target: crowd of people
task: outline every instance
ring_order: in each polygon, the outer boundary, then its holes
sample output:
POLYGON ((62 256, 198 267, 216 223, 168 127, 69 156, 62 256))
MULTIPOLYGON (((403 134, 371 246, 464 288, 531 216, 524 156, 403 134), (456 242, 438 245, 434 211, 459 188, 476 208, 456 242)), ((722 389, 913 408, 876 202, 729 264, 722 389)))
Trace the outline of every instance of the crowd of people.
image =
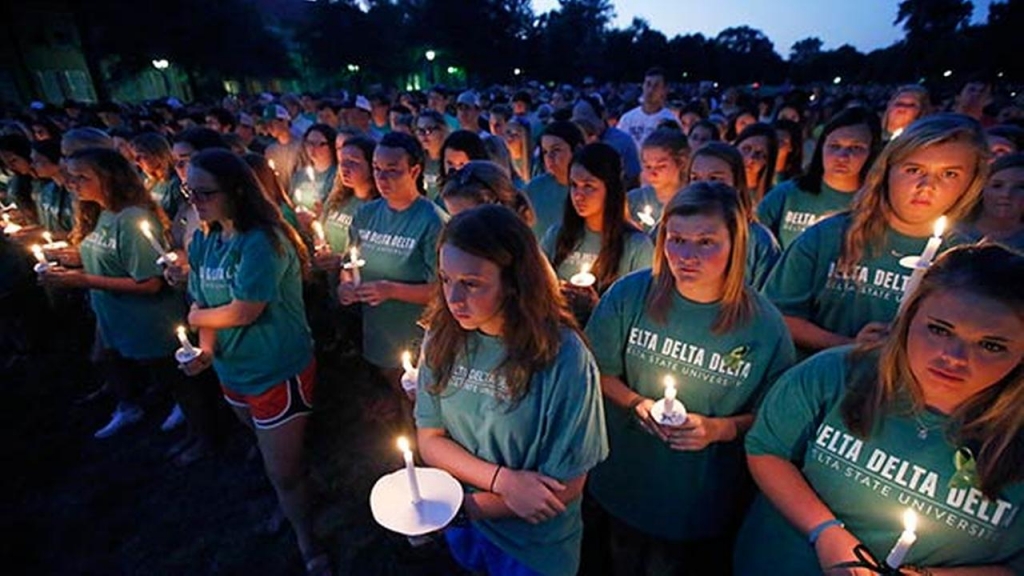
POLYGON ((389 387, 394 424, 414 432, 421 462, 451 473, 466 488, 462 511, 443 534, 453 558, 470 573, 517 576, 725 574, 1020 574, 1024 568, 1024 242, 1024 109, 985 77, 972 78, 947 102, 920 86, 776 90, 768 95, 704 85, 671 86, 657 67, 646 72, 642 85, 524 86, 452 93, 439 86, 423 92, 231 96, 214 105, 166 100, 140 105, 35 105, 0 126, 3 226, 0 247, 1 340, 8 358, 30 355, 43 344, 25 304, 42 289, 52 316, 73 329, 117 408, 95 437, 104 443, 144 418, 143 393, 169 390, 175 405, 163 428, 185 423, 186 435, 170 452, 180 466, 217 455, 216 408, 225 401, 251 433, 310 575, 331 574, 330 552, 315 538, 304 442, 324 359, 360 355, 389 387), (176 357, 187 337, 197 353, 176 357))

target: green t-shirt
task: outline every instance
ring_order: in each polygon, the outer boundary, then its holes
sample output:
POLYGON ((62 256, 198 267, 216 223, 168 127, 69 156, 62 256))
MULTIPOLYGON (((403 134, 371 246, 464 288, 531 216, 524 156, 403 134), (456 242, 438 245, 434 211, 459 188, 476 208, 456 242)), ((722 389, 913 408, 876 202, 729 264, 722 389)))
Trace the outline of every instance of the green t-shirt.
POLYGON ((292 176, 290 188, 292 197, 297 207, 303 207, 311 211, 316 211, 318 206, 329 194, 334 184, 337 166, 333 164, 324 171, 314 171, 314 179, 310 180, 306 168, 297 169, 292 176))
MULTIPOLYGON (((578 335, 565 329, 557 355, 549 366, 531 376, 527 394, 516 403, 509 402, 505 381, 498 368, 508 354, 502 339, 475 332, 468 335, 466 351, 458 356, 445 390, 436 396, 426 389, 436 383, 433 371, 425 365, 420 369, 415 410, 417 428, 443 428, 449 437, 477 458, 515 470, 535 471, 562 481, 574 479, 587 472, 608 455, 608 448, 597 367, 592 355, 578 335)), ((568 505, 565 512, 536 526, 516 517, 475 521, 474 525, 493 543, 515 559, 541 574, 555 576, 575 574, 578 568, 582 533, 580 502, 579 498, 568 505)))
MULTIPOLYGON (((653 247, 647 235, 639 232, 627 232, 625 236, 624 249, 618 265, 618 276, 623 276, 633 271, 652 267, 653 247)), ((559 279, 567 281, 574 275, 579 273, 583 264, 593 264, 599 255, 601 244, 601 235, 584 228, 584 238, 556 269, 556 273, 559 279)), ((541 249, 550 262, 554 262, 558 234, 561 229, 561 224, 556 224, 550 228, 541 241, 541 249)))
MULTIPOLYGON (((585 328, 602 375, 619 377, 632 391, 656 400, 664 396, 663 378, 670 374, 677 380, 678 398, 690 412, 713 417, 722 417, 750 413, 775 379, 793 363, 795 354, 784 320, 767 299, 751 290, 755 313, 747 324, 722 335, 710 332, 721 305, 694 303, 674 291, 665 324, 657 323, 648 313, 646 303, 653 283, 651 270, 643 270, 622 278, 607 290, 585 328)), ((660 538, 672 540, 694 540, 722 536, 738 522, 752 487, 747 476, 741 440, 714 444, 698 452, 677 452, 644 431, 627 411, 607 402, 606 409, 611 457, 593 471, 589 479, 589 491, 607 512, 637 529, 660 538)))
POLYGON ((986 238, 985 234, 979 230, 971 223, 964 223, 956 225, 956 231, 971 242, 978 242, 984 240, 991 242, 1000 244, 1004 246, 1020 252, 1024 252, 1024 229, 1020 229, 1015 233, 1008 237, 996 240, 997 239, 986 238))
POLYGON ((297 215, 293 208, 285 202, 281 202, 279 205, 279 209, 281 210, 283 219, 294 228, 298 231, 300 230, 297 215))
POLYGON ((545 173, 532 179, 526 188, 525 193, 529 199, 536 215, 536 219, 532 229, 538 240, 542 239, 550 227, 560 223, 564 214, 565 204, 568 198, 569 189, 568 185, 563 186, 550 174, 545 173))
MULTIPOLYGON (((426 284, 436 281, 437 259, 437 239, 448 217, 434 203, 421 196, 403 211, 392 210, 383 198, 366 203, 356 211, 352 224, 352 237, 359 246, 360 257, 367 263, 360 271, 362 281, 388 280, 407 284, 426 284)), ((414 348, 422 337, 422 329, 416 324, 424 310, 424 306, 396 300, 389 300, 377 306, 363 305, 363 353, 368 361, 380 367, 393 368, 400 365, 400 355, 403 350, 414 348)))
POLYGON ((176 173, 172 173, 167 180, 153 182, 150 186, 150 195, 155 202, 164 210, 165 214, 171 217, 177 214, 182 203, 184 203, 185 199, 181 191, 181 183, 176 173))
POLYGON ((658 199, 655 191, 652 186, 646 185, 639 188, 629 191, 627 195, 628 210, 629 212, 628 216, 632 220, 654 239, 665 206, 658 199), (651 209, 651 215, 654 223, 650 225, 642 221, 639 215, 644 212, 648 205, 651 209))
MULTIPOLYGON (((890 322, 895 316, 912 270, 899 265, 901 257, 921 255, 928 238, 913 238, 888 229, 878 250, 867 247, 865 256, 850 275, 842 275, 835 267, 841 253, 842 241, 851 221, 851 213, 842 213, 826 219, 809 228, 786 249, 771 273, 764 287, 764 292, 783 314, 805 319, 826 330, 853 338, 867 322, 890 322)), ((951 234, 946 236, 939 250, 944 250, 963 242, 962 238, 951 234)))
POLYGON ((770 190, 757 206, 757 218, 774 234, 783 249, 788 247, 803 231, 819 221, 833 214, 847 209, 854 198, 854 193, 845 193, 836 190, 822 182, 819 194, 813 194, 798 187, 795 178, 782 183, 770 190))
MULTIPOLYGON (((956 470, 954 455, 957 449, 942 431, 950 419, 930 410, 916 417, 895 412, 881 417, 868 438, 857 438, 845 425, 839 410, 852 370, 863 370, 879 360, 876 354, 851 359, 851 346, 823 351, 784 374, 768 394, 745 444, 750 455, 773 455, 794 463, 823 503, 882 562, 902 531, 902 513, 909 507, 918 514, 917 539, 903 563, 928 567, 987 564, 1009 564, 1018 574, 1024 572, 1024 521, 1019 513, 1024 503, 1024 481, 1005 487, 995 502, 986 499, 977 489, 949 487, 956 470), (929 430, 925 438, 919 436, 920 428, 929 430)), ((768 565, 773 573, 792 575, 820 574, 817 559, 805 536, 792 527, 766 498, 760 496, 746 519, 736 547, 736 574, 763 574, 768 565)))
MULTIPOLYGON (((185 303, 180 294, 165 286, 157 294, 135 294, 95 289, 90 290, 90 298, 104 346, 132 359, 153 359, 172 355, 177 346, 174 330, 185 318, 185 303)), ((146 220, 150 222, 154 236, 158 238, 162 235, 162 228, 156 217, 144 208, 132 206, 115 213, 108 210, 101 211, 95 229, 81 242, 80 251, 83 267, 88 274, 114 278, 130 278, 137 282, 162 277, 162 269, 155 263, 159 255, 139 230, 139 221, 146 220)))
POLYGON ((773 235, 765 226, 758 222, 750 222, 748 226, 748 246, 745 263, 745 279, 747 284, 760 291, 767 279, 769 274, 781 255, 781 248, 773 235))
POLYGON ((39 224, 49 232, 69 233, 74 225, 74 215, 73 200, 69 191, 52 180, 47 180, 40 185, 37 203, 37 209, 39 224))
POLYGON ((283 235, 279 234, 282 253, 274 248, 266 232, 257 229, 246 232, 238 232, 225 240, 220 230, 196 231, 189 248, 189 294, 201 308, 213 308, 229 304, 234 300, 266 303, 266 307, 256 320, 249 325, 217 330, 214 367, 223 385, 240 394, 256 395, 300 373, 312 360, 312 339, 306 320, 303 300, 300 262, 293 246, 283 235))

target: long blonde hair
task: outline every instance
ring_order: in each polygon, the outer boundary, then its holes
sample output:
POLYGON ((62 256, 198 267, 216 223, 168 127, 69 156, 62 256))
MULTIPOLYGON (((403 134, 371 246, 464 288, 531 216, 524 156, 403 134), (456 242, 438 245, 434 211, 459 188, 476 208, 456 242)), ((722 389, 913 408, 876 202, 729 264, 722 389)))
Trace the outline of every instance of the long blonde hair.
POLYGON ((648 298, 648 311, 656 322, 665 324, 673 295, 676 289, 674 277, 669 269, 665 252, 668 219, 673 216, 706 215, 719 215, 726 224, 731 240, 731 252, 725 274, 724 288, 720 311, 712 327, 712 332, 720 335, 746 323, 753 316, 753 302, 744 278, 748 239, 748 222, 736 190, 722 182, 698 182, 689 185, 674 196, 664 210, 658 230, 652 268, 653 286, 648 298))
MULTIPOLYGON (((868 437, 881 416, 901 405, 900 399, 909 397, 911 413, 919 413, 925 409, 923 390, 911 373, 907 351, 909 327, 923 300, 938 292, 948 290, 966 292, 973 296, 995 300, 1012 308, 1019 317, 1024 318, 1024 256, 996 244, 981 244, 953 248, 941 256, 929 269, 917 290, 911 295, 905 312, 897 318, 890 337, 881 343, 858 347, 852 355, 853 364, 866 357, 877 356, 877 361, 854 373, 849 390, 842 401, 841 413, 848 428, 862 438, 868 437)), ((1004 485, 1024 479, 1024 395, 1024 366, 1019 364, 999 382, 967 399, 952 412, 946 433, 955 446, 969 447, 976 456, 981 490, 990 498, 995 498, 1004 485)))
POLYGON ((919 150, 935 145, 953 142, 963 142, 971 145, 976 152, 973 178, 965 191, 947 212, 947 216, 954 221, 959 221, 968 215, 979 198, 988 174, 988 151, 986 139, 980 123, 966 116, 957 114, 938 114, 916 121, 897 139, 889 143, 876 160, 868 174, 862 187, 856 194, 851 206, 852 221, 844 237, 839 264, 840 269, 848 272, 864 258, 866 249, 879 250, 890 221, 895 215, 892 208, 888 182, 890 170, 919 150))

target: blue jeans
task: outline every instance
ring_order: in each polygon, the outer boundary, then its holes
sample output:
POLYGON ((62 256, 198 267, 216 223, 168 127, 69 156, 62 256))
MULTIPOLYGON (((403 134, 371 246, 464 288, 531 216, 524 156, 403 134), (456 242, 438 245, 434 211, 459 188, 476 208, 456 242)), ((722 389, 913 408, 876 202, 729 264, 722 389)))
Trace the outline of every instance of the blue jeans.
POLYGON ((470 571, 484 573, 490 576, 540 576, 539 573, 527 567, 492 543, 476 528, 470 524, 463 526, 451 526, 445 530, 446 539, 452 555, 460 565, 470 571))

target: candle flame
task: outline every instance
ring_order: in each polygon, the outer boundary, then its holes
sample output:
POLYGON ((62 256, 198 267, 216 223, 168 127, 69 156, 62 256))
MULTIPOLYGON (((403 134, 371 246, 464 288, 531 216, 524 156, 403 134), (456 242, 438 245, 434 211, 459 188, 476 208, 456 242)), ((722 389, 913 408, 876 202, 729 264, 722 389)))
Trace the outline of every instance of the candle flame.
POLYGON ((406 350, 407 351, 403 351, 401 357, 403 364, 411 364, 411 354, 410 352, 406 350))
POLYGON ((590 273, 592 265, 590 262, 581 264, 580 272, 581 274, 585 274, 590 273))
POLYGON ((918 519, 916 514, 913 510, 908 508, 903 514, 903 519, 904 527, 905 531, 913 533, 916 531, 917 523, 918 519))
POLYGON ((31 246, 31 250, 35 257, 42 262, 45 258, 43 252, 42 247, 37 244, 31 246))
POLYGON ((644 209, 644 213, 648 215, 650 215, 653 213, 653 209, 651 205, 645 205, 644 209))
POLYGON ((178 326, 177 326, 176 330, 179 335, 185 335, 187 331, 184 325, 180 325, 178 326))
POLYGON ((152 233, 150 224, 147 220, 143 220, 139 222, 139 227, 143 234, 148 238, 152 238, 152 233))
POLYGON ((947 225, 947 216, 941 216, 935 223, 933 231, 935 237, 941 237, 945 230, 947 225))
POLYGON ((663 382, 665 387, 668 388, 676 388, 676 382, 673 376, 669 375, 665 375, 663 382))
POLYGON ((313 221, 311 224, 312 229, 317 236, 320 241, 322 241, 325 239, 325 235, 324 230, 322 224, 318 221, 313 221))
POLYGON ((53 242, 53 238, 52 234, 48 231, 44 232, 43 232, 42 236, 44 240, 45 240, 47 244, 52 244, 53 242))
POLYGON ((359 254, 358 249, 356 246, 352 246, 350 250, 350 261, 355 265, 359 258, 359 254))
POLYGON ((269 166, 272 170, 276 170, 276 165, 273 159, 271 159, 267 161, 269 166))
POLYGON ((310 181, 315 181, 315 171, 313 167, 312 166, 308 166, 307 168, 306 166, 306 172, 307 176, 310 181))
POLYGON ((403 452, 410 452, 410 446, 409 442, 407 438, 402 436, 397 439, 397 445, 399 449, 403 452))

